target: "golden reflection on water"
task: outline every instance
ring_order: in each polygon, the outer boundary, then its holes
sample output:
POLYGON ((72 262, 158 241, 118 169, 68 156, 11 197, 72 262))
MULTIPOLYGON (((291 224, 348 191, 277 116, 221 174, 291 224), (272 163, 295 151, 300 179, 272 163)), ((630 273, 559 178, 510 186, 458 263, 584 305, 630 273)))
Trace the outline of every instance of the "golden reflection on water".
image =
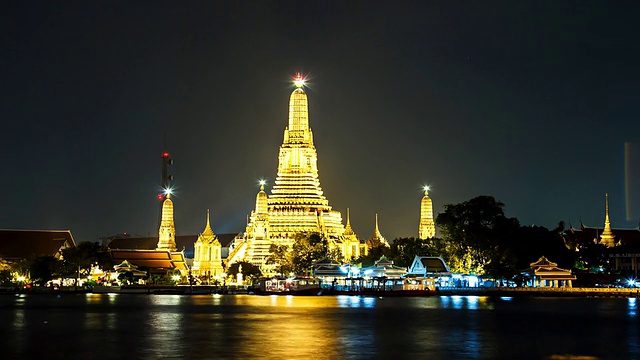
POLYGON ((335 319, 328 319, 325 313, 326 309, 300 297, 293 298, 280 297, 274 301, 286 304, 282 311, 272 312, 268 314, 256 313, 243 314, 244 329, 239 329, 239 336, 246 340, 240 347, 239 358, 248 357, 264 354, 264 358, 337 358, 339 354, 337 353, 338 345, 336 336, 337 328, 335 319), (310 305, 307 308, 303 304, 310 305), (308 310, 313 307, 313 311, 308 310))
MULTIPOLYGON (((556 332, 546 334, 547 324, 556 320, 559 313, 566 319, 578 321, 586 314, 593 314, 604 327, 600 329, 582 330, 580 336, 592 336, 591 331, 597 331, 598 337, 618 345, 617 358, 632 358, 638 354, 637 299, 561 299, 493 298, 473 296, 442 296, 407 298, 340 296, 308 296, 202 295, 185 296, 173 295, 98 295, 35 296, 6 298, 8 305, 0 314, 0 320, 11 329, 5 333, 4 353, 20 355, 16 358, 40 358, 40 349, 32 344, 57 347, 61 339, 77 336, 83 340, 67 353, 60 353, 60 358, 72 358, 79 353, 103 358, 157 359, 162 358, 208 358, 323 359, 349 358, 356 359, 409 357, 454 358, 515 358, 526 350, 529 358, 544 358, 553 352, 573 352, 574 326, 571 321, 555 323, 556 332), (530 331, 517 323, 519 318, 528 320, 537 338, 529 338, 530 331), (616 317, 627 321, 610 328, 608 319, 616 317), (622 331, 611 332, 622 325, 622 331), (538 341, 543 341, 546 346, 540 347, 538 341)), ((598 344, 584 343, 585 352, 597 354, 598 344)))

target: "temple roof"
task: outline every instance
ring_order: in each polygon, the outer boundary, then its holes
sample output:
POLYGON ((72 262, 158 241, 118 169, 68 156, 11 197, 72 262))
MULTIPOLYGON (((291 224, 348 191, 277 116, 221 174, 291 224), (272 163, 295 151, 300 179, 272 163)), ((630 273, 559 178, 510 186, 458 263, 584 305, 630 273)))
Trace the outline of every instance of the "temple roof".
MULTIPOLYGON (((416 256, 413 261, 417 258, 420 263, 425 270, 426 273, 449 273, 449 270, 446 265, 443 259, 439 257, 425 256, 416 256)), ((409 269, 412 270, 414 269, 409 269)))
MULTIPOLYGON (((158 237, 141 237, 126 236, 115 238, 109 242, 108 246, 111 250, 115 249, 150 250, 155 249, 158 241, 158 237)), ((184 249, 185 256, 188 258, 193 258, 194 252, 194 245, 198 238, 198 235, 180 235, 175 238, 178 250, 184 249)), ((228 247, 230 244, 238 234, 236 233, 227 233, 223 234, 217 234, 217 238, 222 247, 228 247)))
POLYGON ((166 250, 111 250, 111 254, 114 262, 122 261, 122 263, 135 265, 137 267, 147 267, 153 271, 162 271, 170 269, 187 270, 186 260, 181 252, 173 252, 166 250))
POLYGON ((556 263, 549 261, 546 257, 542 256, 539 260, 530 264, 530 268, 524 270, 520 273, 531 276, 536 276, 542 279, 546 279, 565 280, 575 280, 576 276, 572 274, 570 270, 558 268, 556 263))
POLYGON ((347 220, 344 233, 343 234, 343 235, 348 236, 355 236, 355 233, 352 228, 350 222, 350 213, 348 207, 347 209, 347 220))
MULTIPOLYGON (((620 229, 611 228, 611 232, 615 237, 617 245, 640 245, 640 230, 637 228, 626 229, 618 228, 620 229)), ((572 228, 568 231, 575 235, 577 242, 581 244, 589 243, 593 243, 595 240, 600 241, 600 237, 604 230, 602 227, 589 227, 583 226, 579 229, 574 229, 572 228)))
POLYGON ((70 230, 8 230, 0 229, 0 258, 14 260, 25 259, 32 255, 45 255, 54 256, 59 255, 62 249, 69 247, 76 247, 76 244, 71 234, 70 230))
POLYGON ((554 263, 550 261, 544 256, 542 256, 535 262, 530 263, 530 265, 532 268, 539 267, 556 267, 558 263, 554 263))

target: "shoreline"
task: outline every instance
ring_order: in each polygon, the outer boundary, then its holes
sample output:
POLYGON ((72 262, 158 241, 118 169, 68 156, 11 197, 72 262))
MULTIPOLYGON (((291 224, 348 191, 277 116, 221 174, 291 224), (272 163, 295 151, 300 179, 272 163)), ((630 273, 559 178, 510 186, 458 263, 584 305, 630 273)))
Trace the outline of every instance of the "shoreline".
MULTIPOLYGON (((30 289, 0 288, 0 294, 12 295, 19 294, 42 294, 46 295, 55 294, 127 294, 154 295, 232 295, 251 294, 246 288, 211 286, 192 286, 155 286, 95 287, 90 289, 84 288, 62 288, 56 289, 35 287, 30 289)), ((479 296, 502 297, 605 297, 640 298, 640 288, 438 288, 436 293, 424 296, 479 296)), ((403 297, 392 292, 382 292, 378 294, 363 295, 353 294, 349 296, 403 297)), ((323 294, 319 296, 335 296, 337 295, 323 294)))

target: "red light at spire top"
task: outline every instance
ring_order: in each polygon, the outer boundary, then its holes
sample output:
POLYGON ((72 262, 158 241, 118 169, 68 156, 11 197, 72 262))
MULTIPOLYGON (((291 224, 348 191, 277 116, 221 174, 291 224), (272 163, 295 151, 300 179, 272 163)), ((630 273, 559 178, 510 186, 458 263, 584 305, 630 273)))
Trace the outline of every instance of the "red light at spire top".
POLYGON ((169 153, 168 152, 164 152, 162 155, 163 158, 168 158, 169 157, 169 153))

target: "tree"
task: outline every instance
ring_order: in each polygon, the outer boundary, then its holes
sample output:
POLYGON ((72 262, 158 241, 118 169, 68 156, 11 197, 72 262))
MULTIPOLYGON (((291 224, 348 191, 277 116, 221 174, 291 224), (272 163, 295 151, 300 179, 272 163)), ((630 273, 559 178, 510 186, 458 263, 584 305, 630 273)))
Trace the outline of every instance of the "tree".
POLYGON ((432 250, 429 244, 429 240, 415 238, 411 237, 412 238, 396 238, 392 243, 390 247, 390 255, 389 259, 394 261, 394 265, 405 267, 409 267, 413 262, 415 256, 432 256, 432 250))
POLYGON ((436 221, 443 235, 445 252, 450 257, 450 261, 463 272, 474 273, 480 275, 487 273, 500 276, 506 276, 513 275, 517 270, 515 259, 509 251, 509 244, 515 240, 519 226, 518 219, 505 217, 503 209, 504 204, 497 201, 492 196, 479 196, 463 203, 445 205, 445 212, 438 215, 436 221))
POLYGON ((385 245, 381 244, 380 245, 370 248, 366 255, 362 255, 358 258, 353 261, 356 263, 361 264, 362 267, 366 267, 373 266, 375 262, 383 256, 390 258, 392 257, 391 249, 385 245))
POLYGON ((275 265, 274 269, 276 273, 283 275, 287 275, 293 271, 293 266, 292 253, 290 247, 286 245, 274 244, 270 244, 270 255, 267 257, 266 262, 267 265, 275 265))
POLYGON ((57 259, 53 256, 37 256, 30 261, 29 269, 31 280, 35 282, 40 285, 44 285, 45 284, 52 279, 60 277, 64 271, 63 267, 62 262, 57 259))
POLYGON ((287 275, 290 273, 300 274, 310 272, 312 264, 320 260, 327 259, 339 261, 343 258, 339 249, 331 249, 327 239, 316 233, 300 233, 296 235, 292 246, 272 244, 270 248, 271 254, 266 261, 267 264, 275 265, 276 272, 283 275, 287 275))
POLYGON ((388 259, 393 261, 395 266, 408 267, 413 263, 415 256, 428 256, 432 255, 432 249, 429 240, 419 239, 411 237, 412 238, 397 238, 392 241, 389 247, 380 243, 369 250, 367 255, 363 255, 353 261, 356 263, 360 263, 364 267, 373 266, 377 260, 384 256, 388 259))
POLYGON ((62 255, 65 275, 74 275, 76 280, 75 284, 77 285, 81 274, 88 275, 91 269, 92 265, 96 264, 101 257, 100 253, 102 249, 99 243, 95 242, 81 242, 75 247, 62 250, 62 255))
POLYGON ((242 267, 242 271, 243 277, 251 283, 256 279, 260 278, 262 275, 260 268, 248 262, 241 261, 232 264, 227 271, 229 276, 236 277, 239 272, 240 266, 242 267))

